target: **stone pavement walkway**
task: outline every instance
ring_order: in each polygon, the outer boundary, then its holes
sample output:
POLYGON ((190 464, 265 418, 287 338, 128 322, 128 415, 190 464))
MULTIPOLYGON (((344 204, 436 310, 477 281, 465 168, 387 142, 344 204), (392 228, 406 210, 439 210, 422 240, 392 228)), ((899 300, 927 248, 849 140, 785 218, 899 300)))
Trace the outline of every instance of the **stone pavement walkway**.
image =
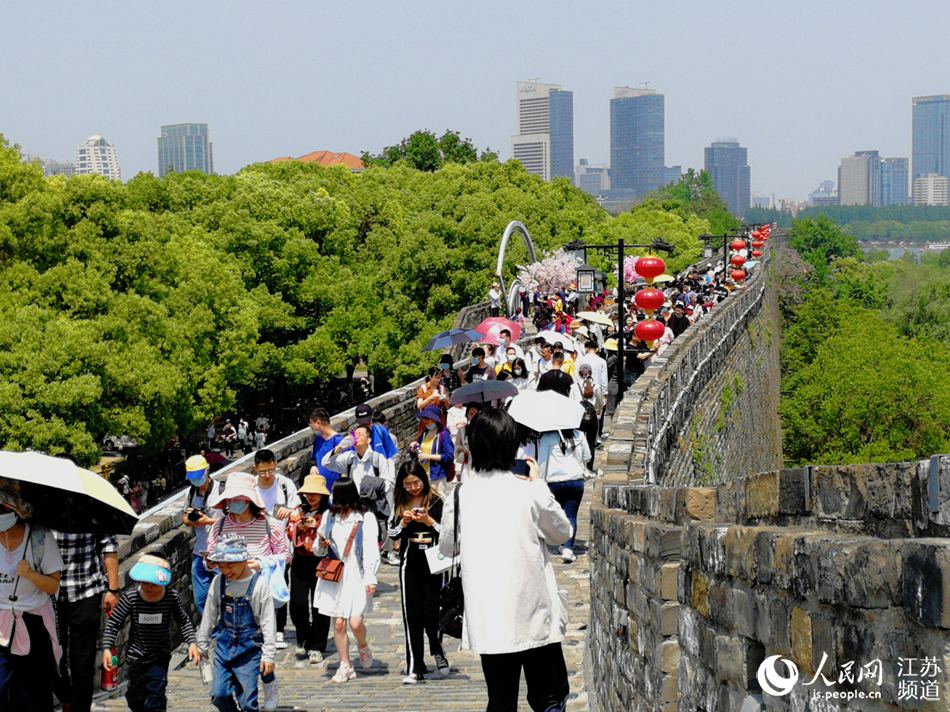
MULTIPOLYGON (((358 673, 357 679, 342 685, 331 683, 330 678, 339 665, 336 653, 330 653, 324 666, 298 665, 294 658, 293 634, 288 620, 289 649, 278 651, 277 673, 281 689, 280 710, 334 711, 339 710, 366 710, 399 712, 478 711, 486 706, 485 687, 478 656, 466 651, 458 651, 458 640, 446 639, 446 648, 452 671, 448 678, 413 686, 401 684, 405 655, 397 567, 383 564, 380 568, 380 583, 374 611, 366 618, 370 644, 377 661, 371 674, 358 673)), ((583 667, 589 607, 589 565, 587 551, 590 500, 593 494, 593 482, 588 482, 580 512, 576 562, 566 566, 557 555, 553 557, 559 584, 568 594, 569 622, 567 637, 563 645, 571 686, 570 712, 581 712, 588 709, 583 667)), ((183 659, 180 653, 173 656, 168 687, 168 709, 177 711, 203 711, 213 709, 196 668, 174 669, 183 659)), ((124 698, 118 697, 101 702, 100 710, 127 710, 124 698)), ((521 709, 528 709, 522 684, 521 709)), ((355 650, 355 642, 351 640, 351 655, 355 650)))

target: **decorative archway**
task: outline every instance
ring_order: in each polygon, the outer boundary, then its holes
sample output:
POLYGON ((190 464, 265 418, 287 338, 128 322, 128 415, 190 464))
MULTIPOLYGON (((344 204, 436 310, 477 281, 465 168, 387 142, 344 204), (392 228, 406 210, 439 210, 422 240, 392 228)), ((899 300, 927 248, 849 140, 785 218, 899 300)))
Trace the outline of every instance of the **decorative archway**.
POLYGON ((517 307, 519 281, 516 277, 511 285, 506 288, 503 272, 505 254, 509 240, 514 233, 520 234, 524 241, 527 248, 530 263, 535 263, 537 259, 533 243, 527 228, 521 222, 511 221, 507 226, 503 234, 499 249, 495 273, 500 283, 502 294, 505 300, 506 316, 511 317, 517 307))

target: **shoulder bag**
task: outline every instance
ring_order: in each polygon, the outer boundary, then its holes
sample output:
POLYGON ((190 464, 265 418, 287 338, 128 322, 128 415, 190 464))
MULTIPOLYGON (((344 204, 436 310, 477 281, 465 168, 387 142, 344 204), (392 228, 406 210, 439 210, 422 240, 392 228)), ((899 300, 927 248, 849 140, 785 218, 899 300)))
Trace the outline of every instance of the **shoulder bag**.
POLYGON ((340 557, 330 537, 332 533, 332 519, 328 523, 327 538, 330 543, 330 554, 324 558, 318 563, 315 574, 318 578, 331 582, 338 582, 342 579, 344 562, 350 551, 358 530, 362 523, 358 522, 354 523, 353 527, 347 540, 342 557, 340 557))
POLYGON ((459 491, 462 485, 458 484, 455 488, 453 495, 454 500, 453 529, 454 541, 453 562, 447 578, 444 582, 439 597, 440 610, 439 619, 439 633, 461 639, 463 626, 464 598, 459 558, 460 552, 459 505, 459 491))

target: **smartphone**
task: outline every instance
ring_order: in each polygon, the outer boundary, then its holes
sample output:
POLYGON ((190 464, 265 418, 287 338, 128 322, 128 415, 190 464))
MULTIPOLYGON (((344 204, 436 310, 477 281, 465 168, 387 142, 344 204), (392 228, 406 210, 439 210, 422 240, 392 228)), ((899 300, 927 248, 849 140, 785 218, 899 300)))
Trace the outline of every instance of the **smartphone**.
POLYGON ((419 514, 423 513, 427 510, 421 507, 420 507, 413 508, 412 512, 419 514))
POLYGON ((513 474, 522 476, 526 476, 528 473, 528 465, 527 460, 523 459, 516 459, 513 466, 512 470, 513 474))

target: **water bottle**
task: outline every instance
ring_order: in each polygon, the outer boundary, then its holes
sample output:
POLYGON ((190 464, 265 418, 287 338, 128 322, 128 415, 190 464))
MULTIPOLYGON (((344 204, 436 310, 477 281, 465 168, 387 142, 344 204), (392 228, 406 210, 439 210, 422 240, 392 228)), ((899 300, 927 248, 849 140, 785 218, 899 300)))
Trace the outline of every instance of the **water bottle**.
POLYGON ((208 685, 212 683, 213 677, 213 672, 211 663, 206 661, 200 664, 200 673, 203 686, 207 687, 208 685))
POLYGON ((101 689, 104 691, 112 691, 116 689, 118 685, 118 670, 119 662, 115 648, 112 648, 111 668, 103 667, 101 671, 101 689))

